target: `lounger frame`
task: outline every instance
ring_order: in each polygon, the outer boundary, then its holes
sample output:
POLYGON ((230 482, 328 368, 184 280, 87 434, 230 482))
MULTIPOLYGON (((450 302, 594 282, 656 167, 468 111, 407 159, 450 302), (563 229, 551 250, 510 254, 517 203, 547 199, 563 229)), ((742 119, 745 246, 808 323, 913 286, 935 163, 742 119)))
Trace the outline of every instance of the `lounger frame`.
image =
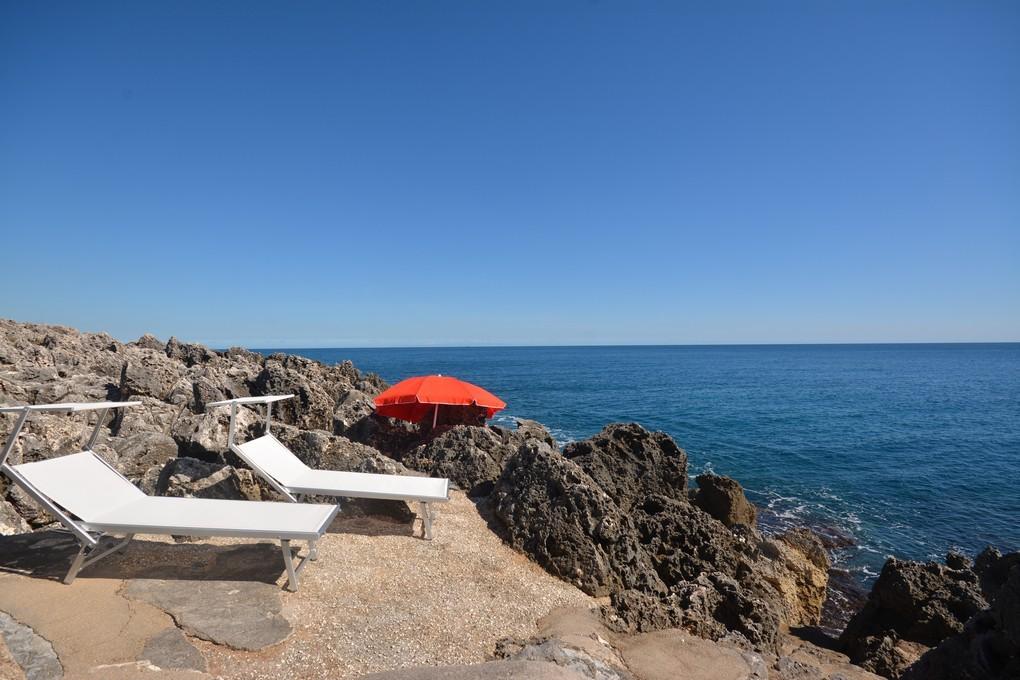
MULTIPOLYGON (((97 440, 109 410, 142 404, 136 401, 17 406, 0 408, 0 413, 18 413, 17 419, 7 438, 0 457, 0 471, 57 519, 79 542, 80 548, 63 580, 64 584, 71 584, 82 569, 126 547, 136 534, 166 535, 169 531, 163 526, 142 526, 130 525, 130 530, 109 531, 109 527, 103 527, 75 519, 7 461, 21 431, 33 412, 57 412, 100 411, 95 424, 81 451, 91 455, 128 484, 133 484, 102 457, 91 451, 97 440), (124 538, 109 548, 102 549, 100 543, 104 537, 124 534, 124 538)), ((308 561, 315 561, 318 556, 316 540, 305 536, 275 534, 271 537, 280 540, 282 554, 288 577, 287 590, 296 591, 299 585, 299 575, 308 561), (295 563, 290 543, 294 540, 308 540, 308 554, 295 563)), ((198 536, 239 537, 252 536, 251 532, 210 531, 191 527, 181 527, 180 533, 198 536)), ((321 528, 329 525, 339 508, 335 508, 321 528)), ((259 539, 268 537, 260 534, 259 539)))
MULTIPOLYGON (((293 502, 299 502, 310 493, 299 493, 277 480, 246 454, 238 443, 236 436, 236 418, 239 405, 264 405, 266 410, 264 419, 265 435, 274 439, 281 447, 286 448, 271 433, 272 417, 272 405, 276 402, 293 398, 294 394, 236 398, 210 403, 207 407, 230 406, 230 412, 228 432, 228 448, 284 497, 293 502)), ((423 529, 422 534, 425 540, 433 540, 433 524, 436 514, 433 504, 436 501, 417 500, 420 506, 423 529)), ((345 496, 330 489, 319 489, 315 495, 345 496)), ((399 499, 389 496, 378 496, 395 500, 409 500, 406 498, 399 499)), ((359 497, 373 497, 371 496, 355 496, 359 497)))

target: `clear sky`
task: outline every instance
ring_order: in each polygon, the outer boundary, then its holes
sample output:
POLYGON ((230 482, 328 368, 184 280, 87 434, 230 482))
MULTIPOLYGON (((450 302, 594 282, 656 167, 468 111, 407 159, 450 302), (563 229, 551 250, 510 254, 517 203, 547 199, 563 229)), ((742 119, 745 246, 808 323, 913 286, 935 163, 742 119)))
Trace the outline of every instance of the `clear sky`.
POLYGON ((146 331, 216 345, 282 346, 1020 340, 1020 1, 586 2, 16 2, 0 1, 0 316, 101 330, 129 340, 146 331))

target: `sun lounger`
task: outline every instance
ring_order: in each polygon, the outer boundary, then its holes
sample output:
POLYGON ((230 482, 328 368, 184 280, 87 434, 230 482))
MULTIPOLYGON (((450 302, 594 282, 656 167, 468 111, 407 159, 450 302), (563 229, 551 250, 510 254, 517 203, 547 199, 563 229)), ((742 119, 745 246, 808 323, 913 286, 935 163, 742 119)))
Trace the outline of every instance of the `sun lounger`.
POLYGON ((122 548, 137 534, 233 537, 279 540, 288 577, 288 589, 297 590, 298 576, 307 561, 316 559, 316 542, 324 533, 339 510, 335 505, 295 505, 288 503, 186 498, 152 497, 146 495, 92 450, 108 410, 136 405, 141 402, 102 402, 6 407, 0 408, 0 413, 19 413, 18 418, 0 457, 0 470, 47 510, 77 538, 82 546, 63 581, 70 584, 81 569, 122 548), (82 452, 11 466, 7 460, 19 433, 32 412, 73 412, 100 410, 95 427, 82 452), (295 566, 290 541, 308 541, 310 553, 295 566), (103 535, 126 535, 123 541, 104 551, 98 549, 103 535))
POLYGON ((290 500, 295 502, 308 495, 395 500, 421 503, 424 538, 431 540, 433 536, 432 523, 435 516, 433 504, 449 500, 449 479, 398 475, 362 473, 311 469, 271 434, 272 403, 292 398, 294 394, 241 398, 209 403, 209 407, 230 405, 231 409, 228 442, 229 448, 280 493, 290 500), (265 434, 244 444, 237 444, 235 426, 238 405, 266 405, 265 434))

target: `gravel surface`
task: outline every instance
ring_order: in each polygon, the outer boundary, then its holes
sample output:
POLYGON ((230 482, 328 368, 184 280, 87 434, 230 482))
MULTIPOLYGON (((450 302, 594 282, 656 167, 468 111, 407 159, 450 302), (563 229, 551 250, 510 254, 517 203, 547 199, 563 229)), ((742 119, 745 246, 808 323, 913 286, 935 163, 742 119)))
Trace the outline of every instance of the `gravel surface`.
POLYGON ((488 527, 473 503, 460 492, 454 492, 450 502, 439 506, 434 541, 420 540, 420 523, 411 537, 409 526, 376 519, 340 519, 320 543, 320 559, 304 568, 299 593, 284 593, 284 613, 296 630, 288 641, 260 652, 236 652, 204 642, 196 642, 208 659, 211 674, 232 678, 342 678, 411 666, 476 663, 488 658, 499 638, 530 636, 536 632, 536 621, 558 606, 594 607, 597 602, 570 585, 555 578, 505 545, 488 527))

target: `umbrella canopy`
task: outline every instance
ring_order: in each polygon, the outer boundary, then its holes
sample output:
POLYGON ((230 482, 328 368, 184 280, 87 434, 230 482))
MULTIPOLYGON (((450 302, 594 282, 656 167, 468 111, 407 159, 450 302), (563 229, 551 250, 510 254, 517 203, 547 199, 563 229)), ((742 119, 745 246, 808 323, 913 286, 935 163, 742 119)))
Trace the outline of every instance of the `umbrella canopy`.
POLYGON ((418 423, 431 414, 435 418, 439 406, 459 406, 485 408, 487 419, 506 406, 505 402, 478 386, 452 377, 439 375, 429 375, 409 378, 398 383, 385 391, 374 399, 377 414, 418 423))

